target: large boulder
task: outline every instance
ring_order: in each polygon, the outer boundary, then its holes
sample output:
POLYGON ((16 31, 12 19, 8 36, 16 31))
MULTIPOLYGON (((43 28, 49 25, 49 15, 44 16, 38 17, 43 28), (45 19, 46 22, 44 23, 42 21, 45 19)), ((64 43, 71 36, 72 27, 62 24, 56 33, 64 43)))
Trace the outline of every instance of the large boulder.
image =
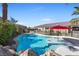
POLYGON ((18 43, 19 42, 15 39, 11 40, 10 40, 8 44, 9 47, 10 45, 10 48, 16 51, 18 43))
POLYGON ((10 49, 10 46, 3 46, 5 47, 1 46, 0 47, 0 56, 18 56, 18 55, 14 50, 10 49))

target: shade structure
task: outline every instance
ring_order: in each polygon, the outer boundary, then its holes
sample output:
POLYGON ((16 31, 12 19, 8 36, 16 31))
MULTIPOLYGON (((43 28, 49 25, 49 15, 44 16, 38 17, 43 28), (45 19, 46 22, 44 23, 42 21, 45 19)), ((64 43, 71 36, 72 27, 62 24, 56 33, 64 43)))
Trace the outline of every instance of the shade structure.
POLYGON ((51 27, 48 29, 52 30, 56 30, 54 29, 59 30, 68 30, 72 29, 65 26, 62 26, 58 25, 56 26, 51 27))

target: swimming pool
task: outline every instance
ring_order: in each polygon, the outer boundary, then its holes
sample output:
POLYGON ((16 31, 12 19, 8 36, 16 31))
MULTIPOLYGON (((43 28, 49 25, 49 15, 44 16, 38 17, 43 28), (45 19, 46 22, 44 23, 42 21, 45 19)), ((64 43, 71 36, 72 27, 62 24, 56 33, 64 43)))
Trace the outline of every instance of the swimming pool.
POLYGON ((21 34, 23 35, 19 35, 16 39, 18 41, 17 52, 25 50, 29 48, 32 48, 34 52, 35 51, 38 55, 40 55, 44 53, 48 50, 50 49, 54 50, 58 47, 62 45, 63 45, 64 41, 63 40, 59 40, 55 38, 45 36, 34 34, 21 34), (47 42, 50 41, 52 39, 52 44, 47 42), (58 44, 57 45, 57 43, 58 43, 58 44), (49 40, 49 39, 50 39, 50 40, 49 40))

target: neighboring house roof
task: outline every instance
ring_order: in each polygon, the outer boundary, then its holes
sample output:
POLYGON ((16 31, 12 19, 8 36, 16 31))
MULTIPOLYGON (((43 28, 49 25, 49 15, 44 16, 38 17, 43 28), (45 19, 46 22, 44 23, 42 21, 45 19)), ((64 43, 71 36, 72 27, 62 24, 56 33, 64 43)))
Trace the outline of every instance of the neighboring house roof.
POLYGON ((70 22, 56 22, 58 23, 53 23, 45 24, 37 26, 35 26, 35 28, 39 28, 42 27, 40 28, 46 27, 47 28, 52 27, 57 25, 64 26, 69 26, 70 24, 70 22))

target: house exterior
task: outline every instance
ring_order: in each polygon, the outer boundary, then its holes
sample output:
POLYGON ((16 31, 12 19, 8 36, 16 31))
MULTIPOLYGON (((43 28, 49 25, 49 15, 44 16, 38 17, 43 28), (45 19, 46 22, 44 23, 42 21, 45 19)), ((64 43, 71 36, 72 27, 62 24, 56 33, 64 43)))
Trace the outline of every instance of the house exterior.
POLYGON ((79 18, 75 18, 71 20, 70 23, 71 26, 73 27, 77 26, 75 27, 79 26, 79 18))

